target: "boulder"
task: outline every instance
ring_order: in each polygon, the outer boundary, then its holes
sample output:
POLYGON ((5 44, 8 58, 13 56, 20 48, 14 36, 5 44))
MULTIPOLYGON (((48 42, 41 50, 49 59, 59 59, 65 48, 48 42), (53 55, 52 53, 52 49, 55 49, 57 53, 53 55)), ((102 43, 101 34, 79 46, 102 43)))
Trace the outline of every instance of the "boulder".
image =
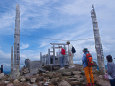
POLYGON ((71 76, 73 74, 70 72, 65 72, 61 74, 64 76, 71 76))
POLYGON ((24 68, 22 71, 22 74, 26 74, 29 73, 29 69, 28 68, 24 68))
POLYGON ((9 84, 6 85, 8 86, 14 86, 13 83, 9 83, 9 84))
POLYGON ((45 86, 49 86, 49 82, 45 82, 44 85, 45 86))
POLYGON ((4 76, 4 73, 0 73, 0 78, 1 80, 4 76))
POLYGON ((80 83, 81 82, 84 82, 85 80, 85 79, 81 77, 82 78, 79 78, 80 83))
POLYGON ((36 78, 31 78, 30 81, 31 83, 35 83, 36 82, 36 78))
POLYGON ((16 78, 13 82, 14 84, 18 84, 20 81, 17 79, 16 78))
POLYGON ((33 84, 30 86, 39 86, 37 84, 33 84))
POLYGON ((57 85, 59 81, 59 78, 53 78, 52 80, 51 78, 51 83, 55 85, 57 85))
POLYGON ((78 79, 74 78, 68 78, 69 81, 76 81, 78 79))
POLYGON ((0 82, 0 86, 5 86, 7 85, 3 82, 0 82))
POLYGON ((57 85, 60 86, 71 86, 67 81, 63 80, 57 85))
POLYGON ((73 71, 72 74, 74 75, 78 75, 82 73, 79 71, 73 71))
POLYGON ((102 80, 103 76, 104 75, 99 75, 99 79, 100 77, 102 80))
POLYGON ((78 81, 71 81, 70 83, 72 86, 79 85, 82 83, 78 81))
POLYGON ((7 84, 11 81, 4 81, 5 84, 7 84))
POLYGON ((44 84, 43 80, 42 82, 41 80, 38 84, 38 86, 43 86, 44 84))
POLYGON ((20 79, 21 82, 25 82, 26 80, 24 77, 20 79))
POLYGON ((80 77, 80 76, 81 75, 74 75, 74 79, 75 77, 78 81, 80 77))

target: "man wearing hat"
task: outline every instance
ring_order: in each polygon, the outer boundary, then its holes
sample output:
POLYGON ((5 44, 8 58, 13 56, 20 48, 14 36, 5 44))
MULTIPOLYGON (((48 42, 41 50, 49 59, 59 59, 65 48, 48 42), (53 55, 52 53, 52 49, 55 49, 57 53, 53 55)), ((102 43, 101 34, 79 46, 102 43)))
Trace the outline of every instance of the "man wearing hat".
POLYGON ((69 58, 69 68, 75 67, 74 66, 73 61, 74 53, 72 53, 72 43, 71 45, 69 41, 67 41, 68 46, 69 50, 68 48, 69 52, 68 50, 69 58))
POLYGON ((84 48, 83 51, 84 52, 82 60, 84 72, 85 72, 85 76, 87 81, 87 85, 85 86, 94 86, 94 80, 92 71, 92 67, 89 67, 88 64, 86 56, 86 54, 90 53, 89 52, 87 48, 84 48), (91 81, 90 83, 90 79, 91 77, 91 81))

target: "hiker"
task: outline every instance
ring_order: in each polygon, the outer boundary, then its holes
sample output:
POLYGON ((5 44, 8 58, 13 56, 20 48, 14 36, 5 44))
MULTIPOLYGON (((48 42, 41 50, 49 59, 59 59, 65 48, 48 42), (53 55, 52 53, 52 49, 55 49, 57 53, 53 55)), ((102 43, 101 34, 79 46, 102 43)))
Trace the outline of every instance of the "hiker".
POLYGON ((87 85, 86 86, 94 86, 94 80, 92 70, 92 63, 93 65, 92 57, 87 48, 84 48, 83 52, 84 52, 82 60, 84 72, 85 72, 85 76, 87 81, 87 85), (90 81, 91 78, 91 83, 90 81), (91 85, 91 84, 92 84, 93 85, 91 85))
POLYGON ((107 62, 107 70, 108 76, 111 86, 115 86, 115 64, 114 63, 111 55, 107 55, 109 56, 106 56, 107 62))
POLYGON ((70 67, 74 67, 73 61, 74 53, 76 52, 74 46, 73 48, 72 43, 71 45, 69 41, 67 41, 68 46, 69 50, 68 48, 69 52, 68 50, 69 58, 69 65, 70 67))
POLYGON ((61 50, 60 55, 60 63, 61 69, 64 69, 64 62, 65 58, 64 60, 65 56, 65 49, 61 47, 63 46, 60 46, 61 50))

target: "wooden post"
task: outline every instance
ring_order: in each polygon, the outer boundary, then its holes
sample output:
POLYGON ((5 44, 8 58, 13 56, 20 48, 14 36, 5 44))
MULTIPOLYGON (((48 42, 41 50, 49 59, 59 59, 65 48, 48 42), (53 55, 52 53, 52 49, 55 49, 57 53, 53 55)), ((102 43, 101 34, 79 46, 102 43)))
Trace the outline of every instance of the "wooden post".
POLYGON ((13 45, 11 48, 11 75, 13 72, 13 45))
POLYGON ((96 18, 96 14, 94 8, 94 6, 92 6, 92 9, 91 14, 93 27, 94 35, 95 43, 95 47, 97 55, 97 60, 100 72, 104 73, 105 71, 104 58, 102 45, 100 36, 99 32, 98 23, 96 18))
POLYGON ((41 66, 43 63, 42 64, 43 61, 42 52, 40 52, 40 58, 41 66))
POLYGON ((55 45, 53 45, 53 63, 55 66, 55 45))
POLYGON ((50 59, 51 61, 50 54, 50 49, 48 49, 48 64, 50 65, 51 64, 50 59))

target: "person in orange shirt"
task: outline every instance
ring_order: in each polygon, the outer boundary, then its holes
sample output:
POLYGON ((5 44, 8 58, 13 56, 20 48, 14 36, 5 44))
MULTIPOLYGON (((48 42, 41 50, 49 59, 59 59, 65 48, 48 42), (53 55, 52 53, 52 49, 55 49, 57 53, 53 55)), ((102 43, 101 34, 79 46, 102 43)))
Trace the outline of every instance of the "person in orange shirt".
POLYGON ((85 72, 85 76, 87 81, 87 85, 85 86, 96 86, 94 84, 94 80, 92 71, 92 67, 90 66, 89 68, 87 59, 86 54, 90 53, 89 52, 87 48, 84 48, 83 52, 84 52, 82 60, 84 72, 85 72), (90 80, 91 78, 91 82, 90 80))

